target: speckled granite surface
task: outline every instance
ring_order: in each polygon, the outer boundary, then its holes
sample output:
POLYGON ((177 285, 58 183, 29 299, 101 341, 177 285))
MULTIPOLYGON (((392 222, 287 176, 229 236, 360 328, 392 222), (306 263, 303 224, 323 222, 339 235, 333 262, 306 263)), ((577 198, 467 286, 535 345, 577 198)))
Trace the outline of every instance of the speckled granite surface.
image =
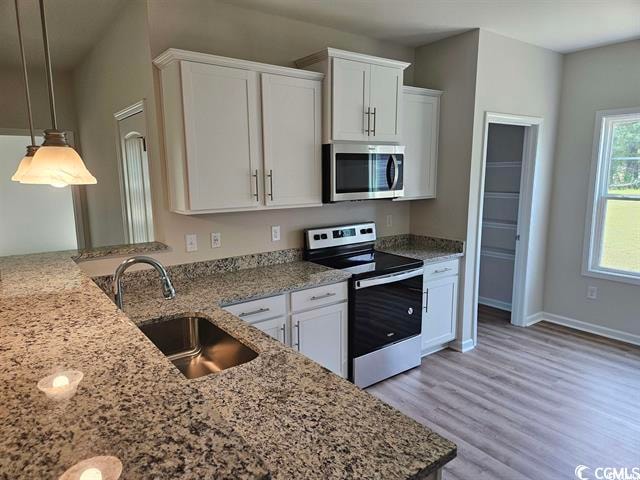
MULTIPOLYGON (((224 258, 207 261, 197 262, 167 266, 167 270, 175 286, 187 285, 193 280, 204 276, 250 268, 273 265, 298 261, 302 259, 302 249, 293 248, 282 250, 224 258)), ((158 285, 158 279, 157 274, 153 269, 149 269, 126 273, 123 278, 123 284, 125 288, 130 287, 138 288, 147 286, 158 285)), ((110 290, 113 278, 112 274, 93 278, 93 280, 106 292, 110 290)))
POLYGON ((260 356, 244 365, 194 380, 187 380, 70 260, 57 254, 0 259, 0 327, 3 339, 0 354, 5 369, 0 389, 2 397, 0 451, 10 453, 0 458, 0 478, 55 478, 72 464, 91 455, 108 454, 118 456, 125 466, 123 478, 265 478, 268 474, 277 479, 355 478, 420 479, 455 457, 455 445, 349 383, 221 309, 218 305, 344 280, 346 274, 302 261, 204 276, 178 287, 175 301, 164 301, 157 288, 129 288, 125 293, 125 312, 138 324, 160 316, 189 312, 202 314, 258 352, 260 356), (86 373, 77 395, 65 405, 50 404, 34 385, 57 365, 81 369, 86 373))
POLYGON ((41 478, 54 479, 78 461, 97 455, 115 455, 124 465, 123 479, 269 478, 268 469, 260 457, 211 404, 209 397, 187 381, 81 271, 65 253, 0 258, 0 362, 2 366, 0 388, 0 426, 0 478, 8 480, 41 478), (76 395, 65 403, 52 403, 35 386, 39 379, 61 368, 81 369, 85 374, 76 395))
POLYGON ((410 234, 383 237, 376 242, 376 249, 390 253, 423 260, 425 264, 432 263, 458 258, 464 256, 464 242, 461 241, 422 236, 410 234))
POLYGON ((159 242, 145 242, 145 243, 114 245, 79 250, 73 255, 73 259, 77 262, 92 260, 105 257, 137 255, 161 252, 171 250, 166 244, 159 242))

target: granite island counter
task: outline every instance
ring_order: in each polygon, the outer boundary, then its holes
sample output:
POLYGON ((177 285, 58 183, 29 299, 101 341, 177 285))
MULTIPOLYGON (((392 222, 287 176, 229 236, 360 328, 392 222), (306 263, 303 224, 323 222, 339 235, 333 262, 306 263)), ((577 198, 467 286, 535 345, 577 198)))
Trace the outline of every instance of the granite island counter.
POLYGON ((381 478, 426 478, 456 456, 455 445, 329 371, 223 310, 220 305, 345 280, 346 273, 300 261, 207 276, 177 286, 177 299, 165 302, 156 287, 130 288, 125 293, 125 316, 108 298, 64 253, 0 258, 0 324, 3 340, 0 352, 3 368, 0 450, 0 478, 56 478, 74 463, 93 455, 116 455, 124 464, 123 478, 381 478), (201 314, 259 353, 254 361, 215 374, 188 381, 135 326, 152 319, 187 312, 201 314), (34 387, 38 380, 60 366, 80 369, 86 374, 76 396, 62 405, 50 402, 34 387))

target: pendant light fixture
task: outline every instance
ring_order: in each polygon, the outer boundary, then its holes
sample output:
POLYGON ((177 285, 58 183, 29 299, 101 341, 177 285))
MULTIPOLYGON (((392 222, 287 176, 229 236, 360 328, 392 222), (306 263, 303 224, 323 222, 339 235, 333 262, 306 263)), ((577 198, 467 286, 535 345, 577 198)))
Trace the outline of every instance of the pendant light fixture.
POLYGON ((65 133, 58 130, 55 108, 55 102, 53 86, 52 71, 44 5, 44 0, 39 0, 47 78, 52 128, 44 131, 45 136, 43 144, 36 151, 30 166, 22 176, 19 182, 29 184, 49 184, 56 187, 63 187, 69 185, 96 184, 97 180, 87 169, 78 153, 67 143, 65 133))
POLYGON ((35 140, 33 127, 31 103, 29 89, 26 59, 24 49, 19 11, 18 0, 15 0, 16 18, 20 51, 23 70, 23 74, 25 86, 26 100, 28 118, 31 143, 27 148, 27 153, 20 163, 17 170, 10 180, 19 182, 29 168, 34 155, 38 148, 35 144, 35 140))

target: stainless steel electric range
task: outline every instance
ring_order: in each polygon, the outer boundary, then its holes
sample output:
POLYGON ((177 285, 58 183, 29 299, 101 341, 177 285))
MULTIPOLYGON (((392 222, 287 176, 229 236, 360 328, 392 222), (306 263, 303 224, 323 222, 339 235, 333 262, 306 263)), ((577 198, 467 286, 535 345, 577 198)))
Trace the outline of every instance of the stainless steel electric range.
POLYGON ((421 357, 421 320, 423 296, 423 261, 377 251, 374 248, 376 237, 375 223, 367 223, 310 229, 305 232, 305 259, 331 268, 344 270, 352 273, 349 285, 349 332, 348 337, 349 379, 360 387, 365 387, 419 365, 421 357))

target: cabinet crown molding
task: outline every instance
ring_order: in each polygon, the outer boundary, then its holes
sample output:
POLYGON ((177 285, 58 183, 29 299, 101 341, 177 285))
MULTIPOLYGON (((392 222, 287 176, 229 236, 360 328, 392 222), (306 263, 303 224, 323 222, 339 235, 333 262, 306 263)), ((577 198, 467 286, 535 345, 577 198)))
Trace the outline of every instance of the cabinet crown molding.
POLYGON ((329 47, 320 51, 305 57, 296 60, 295 63, 298 68, 305 68, 309 66, 332 57, 339 58, 366 63, 384 66, 405 69, 411 65, 410 63, 363 54, 341 50, 329 47))
POLYGON ((187 61, 206 64, 223 66, 246 70, 254 71, 260 73, 267 73, 312 80, 321 80, 325 77, 323 73, 316 72, 294 68, 279 66, 215 55, 172 48, 169 48, 153 60, 153 64, 158 68, 162 70, 171 64, 176 61, 187 61))
POLYGON ((424 88, 420 87, 408 86, 404 85, 403 88, 403 93, 411 94, 416 95, 422 95, 436 97, 440 97, 443 93, 443 91, 439 90, 424 88))

